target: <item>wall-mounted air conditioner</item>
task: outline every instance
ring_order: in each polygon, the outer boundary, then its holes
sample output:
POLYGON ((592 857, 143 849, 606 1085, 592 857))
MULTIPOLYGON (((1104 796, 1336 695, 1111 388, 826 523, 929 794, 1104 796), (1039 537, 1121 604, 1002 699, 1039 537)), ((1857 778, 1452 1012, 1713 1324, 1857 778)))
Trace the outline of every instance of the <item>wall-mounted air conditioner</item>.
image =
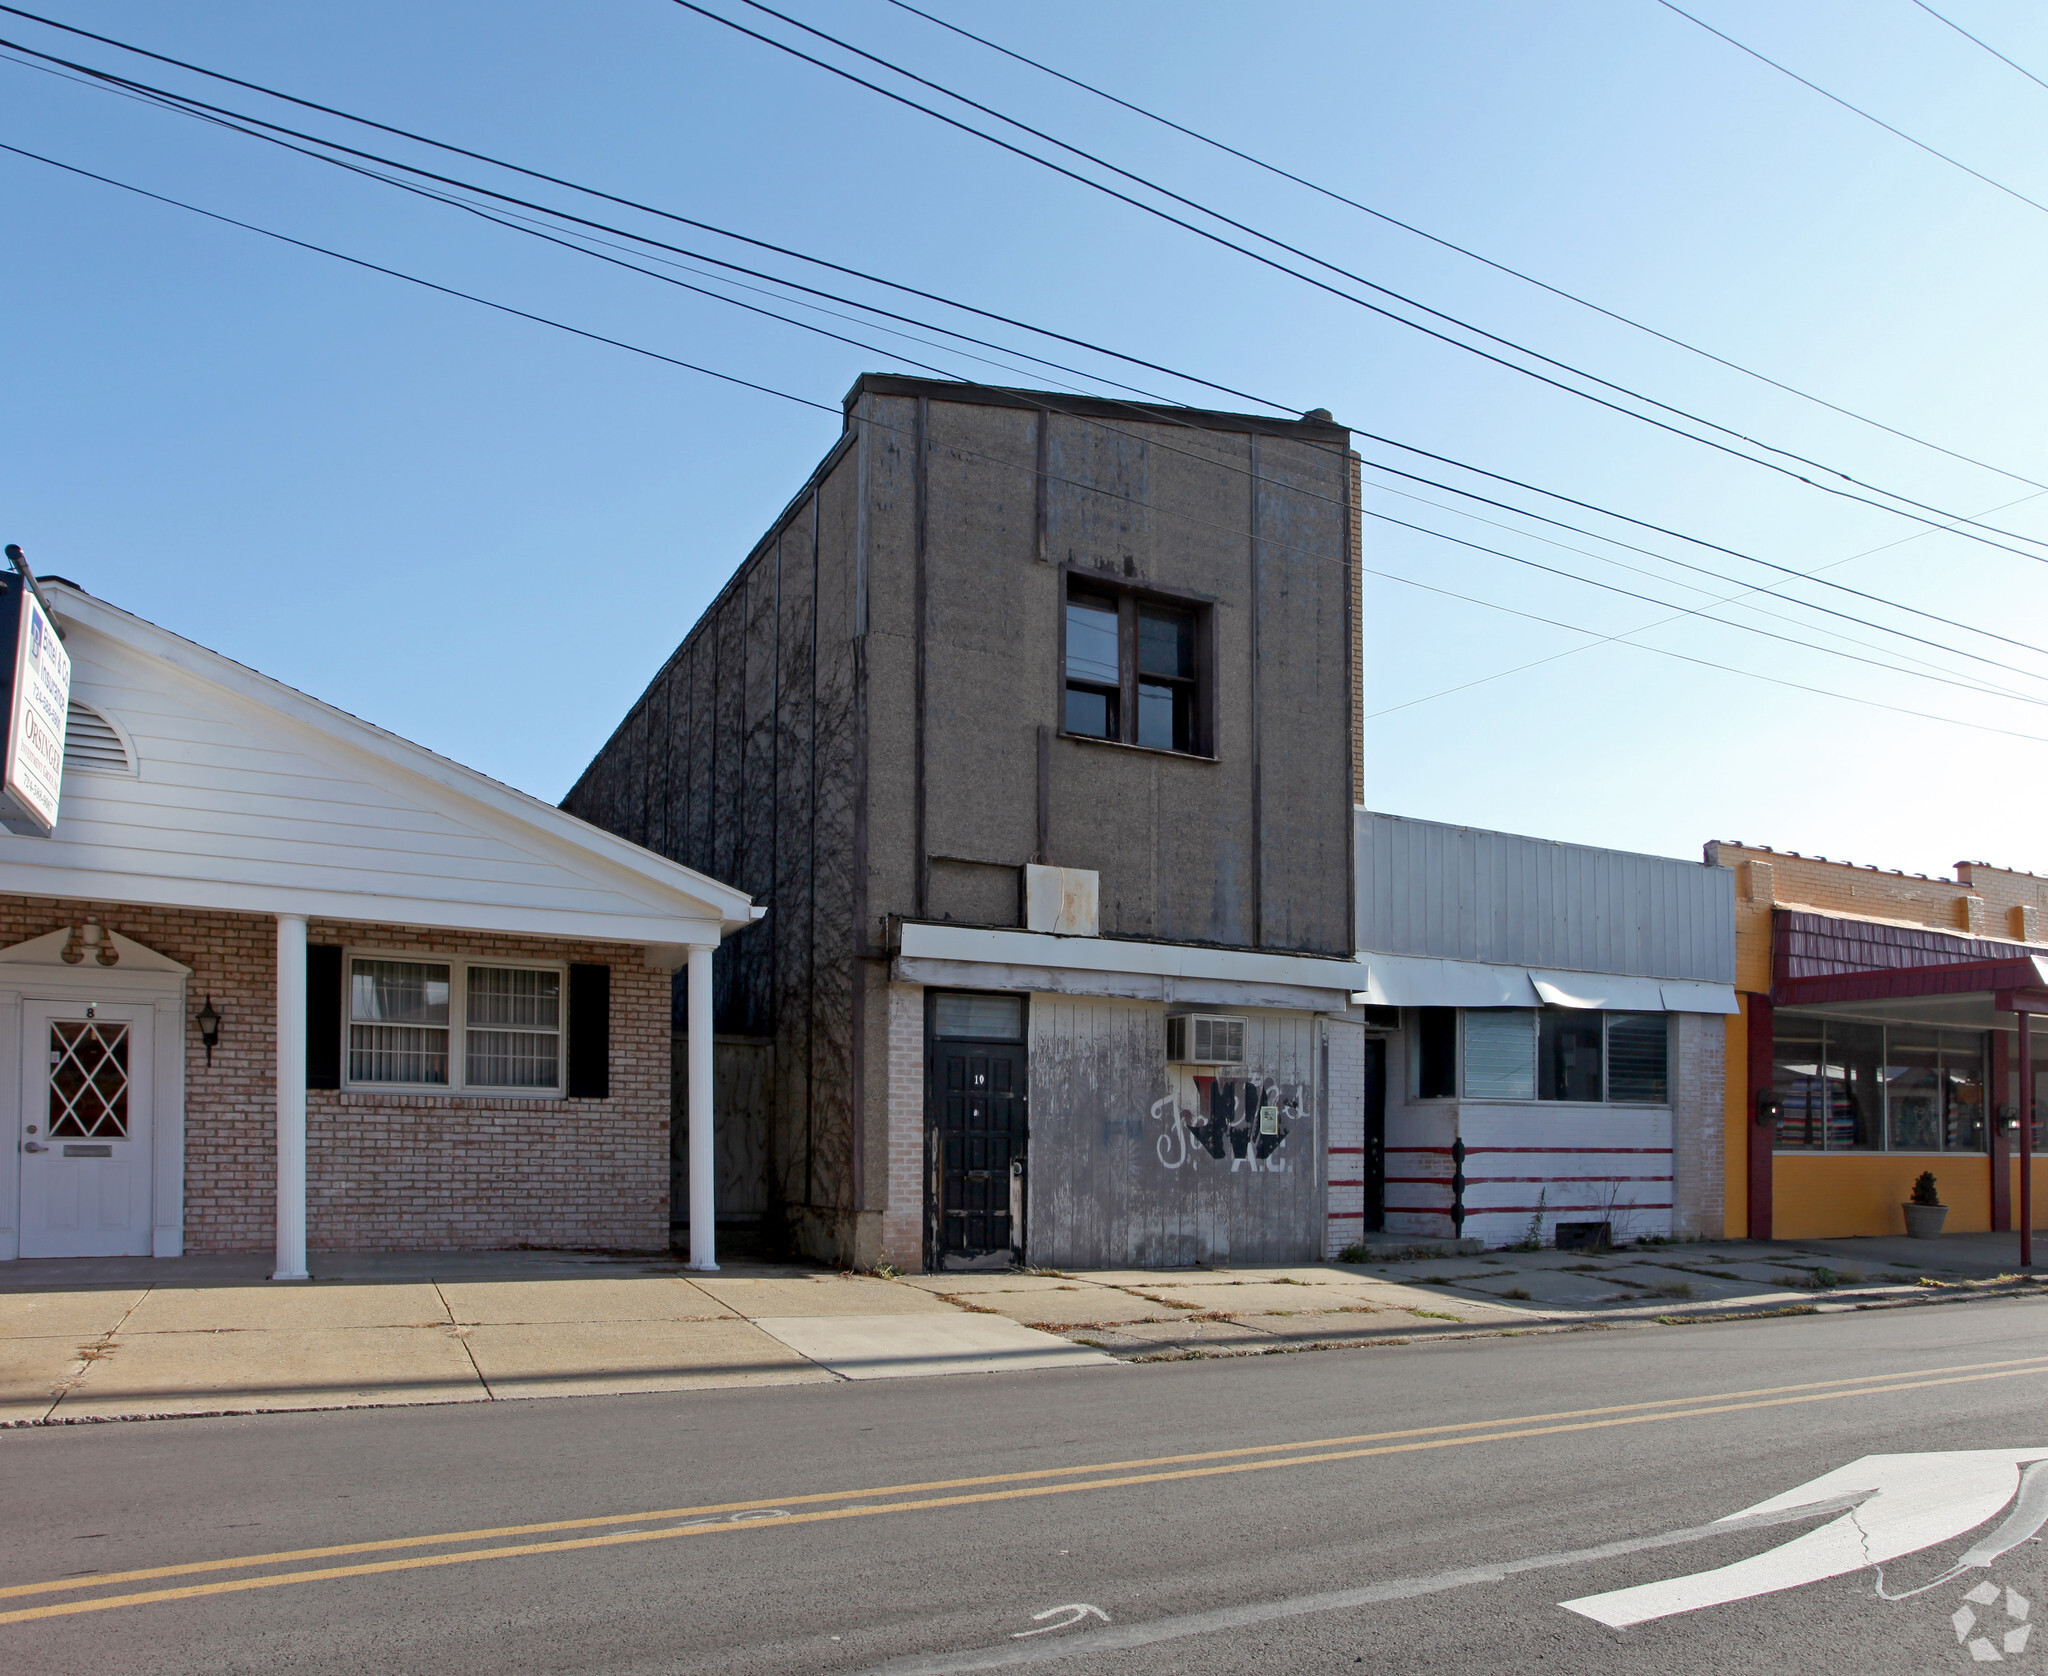
POLYGON ((1190 1014, 1169 1017, 1167 1021, 1167 1060, 1173 1063, 1220 1065, 1242 1065, 1245 1061, 1246 1019, 1234 1017, 1190 1014))

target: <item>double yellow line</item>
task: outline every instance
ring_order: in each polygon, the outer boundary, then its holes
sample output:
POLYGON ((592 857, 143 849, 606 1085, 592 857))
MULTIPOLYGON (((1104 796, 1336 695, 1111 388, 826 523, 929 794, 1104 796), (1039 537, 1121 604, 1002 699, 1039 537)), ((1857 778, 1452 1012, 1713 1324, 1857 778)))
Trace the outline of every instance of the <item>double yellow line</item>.
POLYGON ((2016 1359, 1473 1422, 1108 1462, 506 1526, 289 1550, 0 1587, 0 1600, 108 1588, 119 1585, 433 1547, 455 1551, 277 1571, 0 1610, 3 1624, 319 1581, 719 1534, 1158 1483, 1642 1424, 2048 1373, 2048 1355, 2016 1359), (536 1541, 505 1541, 604 1528, 603 1533, 536 1541))

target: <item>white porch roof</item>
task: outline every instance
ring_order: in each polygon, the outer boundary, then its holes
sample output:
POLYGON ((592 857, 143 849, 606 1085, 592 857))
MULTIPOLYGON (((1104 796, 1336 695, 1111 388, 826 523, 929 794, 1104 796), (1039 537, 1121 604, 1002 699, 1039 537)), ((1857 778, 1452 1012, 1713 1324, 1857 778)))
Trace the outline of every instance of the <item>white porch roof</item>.
POLYGON ((129 771, 66 767, 60 818, 51 838, 0 835, 0 892, 642 944, 654 965, 680 966, 683 944, 712 943, 761 916, 747 894, 670 861, 58 581, 44 583, 74 658, 73 698, 100 713, 123 739, 129 771))

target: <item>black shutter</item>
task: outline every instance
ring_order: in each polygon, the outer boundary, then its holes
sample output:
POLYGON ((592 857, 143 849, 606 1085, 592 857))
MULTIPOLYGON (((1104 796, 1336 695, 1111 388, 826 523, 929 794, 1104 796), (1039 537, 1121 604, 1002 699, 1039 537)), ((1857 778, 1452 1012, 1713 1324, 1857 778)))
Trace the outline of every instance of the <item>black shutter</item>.
POLYGON ((572 1098, 608 1099, 610 1092, 610 966, 601 964, 573 964, 569 967, 567 1095, 572 1098))
POLYGON ((338 1090, 341 1086, 342 1023, 342 948, 316 945, 306 949, 306 1044, 307 1088, 311 1090, 338 1090))

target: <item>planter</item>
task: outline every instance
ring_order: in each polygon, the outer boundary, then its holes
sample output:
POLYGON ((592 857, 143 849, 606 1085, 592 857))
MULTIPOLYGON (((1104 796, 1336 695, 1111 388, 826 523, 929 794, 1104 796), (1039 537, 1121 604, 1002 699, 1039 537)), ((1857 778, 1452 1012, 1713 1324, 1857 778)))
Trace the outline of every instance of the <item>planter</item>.
POLYGON ((1902 1206, 1908 1235, 1915 1238, 1930 1239, 1940 1236, 1949 1210, 1947 1206, 1906 1203, 1902 1206))

